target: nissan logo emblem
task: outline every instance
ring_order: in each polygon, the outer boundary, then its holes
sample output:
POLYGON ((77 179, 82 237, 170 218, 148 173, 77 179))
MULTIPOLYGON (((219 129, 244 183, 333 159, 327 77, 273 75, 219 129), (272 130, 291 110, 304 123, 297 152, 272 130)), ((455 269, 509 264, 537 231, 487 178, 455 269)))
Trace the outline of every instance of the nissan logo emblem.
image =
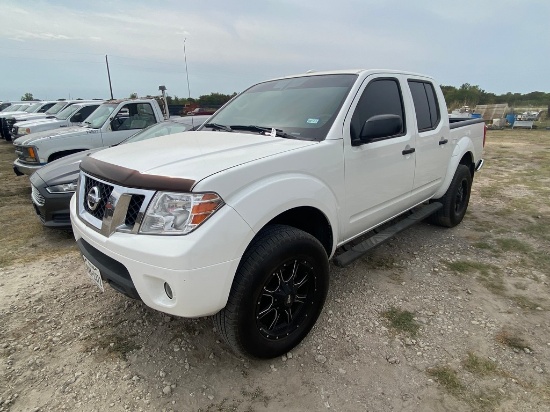
POLYGON ((98 187, 97 186, 93 186, 88 192, 86 198, 88 208, 92 211, 95 211, 97 208, 101 199, 100 195, 100 191, 98 187))

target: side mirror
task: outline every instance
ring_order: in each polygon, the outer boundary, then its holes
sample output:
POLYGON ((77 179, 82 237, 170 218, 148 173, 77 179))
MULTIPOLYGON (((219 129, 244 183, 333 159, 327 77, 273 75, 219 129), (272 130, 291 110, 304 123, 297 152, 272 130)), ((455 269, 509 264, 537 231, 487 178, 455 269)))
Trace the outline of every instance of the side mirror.
POLYGON ((71 118, 71 122, 78 123, 82 122, 83 121, 81 113, 75 113, 71 118))
POLYGON ((377 138, 394 136, 402 131, 403 123, 401 116, 390 114, 384 114, 373 116, 366 121, 361 130, 360 137, 361 142, 365 143, 377 138))

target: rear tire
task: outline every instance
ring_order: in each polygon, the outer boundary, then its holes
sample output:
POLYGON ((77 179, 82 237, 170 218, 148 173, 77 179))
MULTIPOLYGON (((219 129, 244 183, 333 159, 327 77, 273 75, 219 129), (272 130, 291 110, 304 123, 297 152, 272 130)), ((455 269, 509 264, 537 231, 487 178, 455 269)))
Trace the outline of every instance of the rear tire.
POLYGON ((449 228, 458 225, 463 219, 468 207, 472 183, 472 176, 469 168, 465 165, 459 164, 455 172, 455 174, 447 191, 444 196, 436 201, 444 204, 440 210, 429 217, 428 221, 433 224, 449 228))
POLYGON ((327 254, 321 243, 316 238, 305 232, 290 226, 278 225, 271 225, 260 231, 253 240, 244 254, 234 279, 226 307, 214 316, 215 326, 226 343, 238 354, 260 358, 273 358, 284 354, 300 343, 314 325, 322 309, 328 291, 329 269, 327 254))

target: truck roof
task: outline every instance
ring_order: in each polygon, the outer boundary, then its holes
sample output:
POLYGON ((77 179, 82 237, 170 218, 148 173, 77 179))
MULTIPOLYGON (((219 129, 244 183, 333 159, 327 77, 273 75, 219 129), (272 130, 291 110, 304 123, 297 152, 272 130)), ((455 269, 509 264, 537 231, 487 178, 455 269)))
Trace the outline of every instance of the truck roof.
POLYGON ((431 77, 426 75, 417 73, 400 70, 382 69, 340 69, 338 70, 334 70, 318 71, 310 70, 304 73, 297 74, 285 76, 268 80, 267 81, 275 80, 279 80, 287 78, 292 78, 308 76, 326 75, 343 74, 347 74, 364 75, 384 73, 391 74, 400 74, 418 76, 427 78, 432 79, 431 77))
POLYGON ((116 99, 112 99, 103 101, 103 103, 114 104, 118 104, 123 102, 132 101, 149 101, 156 100, 154 97, 150 98, 144 97, 146 98, 134 98, 116 99))

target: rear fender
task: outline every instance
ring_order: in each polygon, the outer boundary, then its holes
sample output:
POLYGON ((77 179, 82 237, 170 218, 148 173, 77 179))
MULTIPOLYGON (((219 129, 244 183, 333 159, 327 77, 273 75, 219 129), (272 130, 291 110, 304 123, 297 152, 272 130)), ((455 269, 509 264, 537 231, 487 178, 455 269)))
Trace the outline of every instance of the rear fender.
POLYGON ((438 190, 432 198, 437 199, 443 197, 451 183, 454 176, 455 172, 463 157, 467 152, 471 153, 473 159, 475 154, 474 146, 472 141, 469 137, 463 136, 458 142, 455 147, 449 163, 445 178, 442 184, 438 190))

